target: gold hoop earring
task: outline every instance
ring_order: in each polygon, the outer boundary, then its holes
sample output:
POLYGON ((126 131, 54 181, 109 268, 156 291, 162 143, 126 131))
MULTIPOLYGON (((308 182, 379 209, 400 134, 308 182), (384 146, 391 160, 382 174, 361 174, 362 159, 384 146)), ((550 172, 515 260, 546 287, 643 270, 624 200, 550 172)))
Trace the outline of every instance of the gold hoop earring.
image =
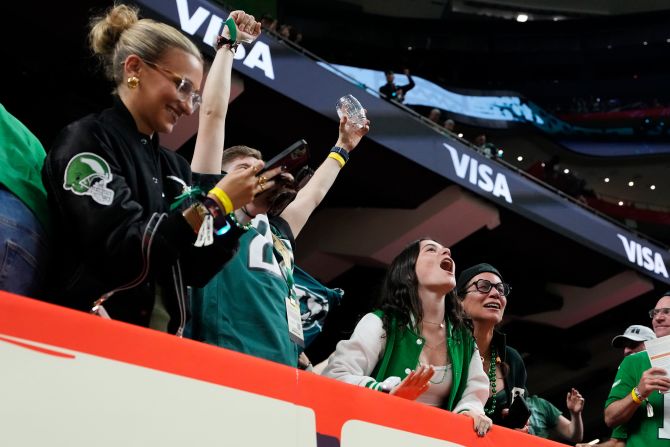
POLYGON ((134 89, 139 85, 140 81, 140 79, 139 78, 135 76, 132 76, 127 79, 127 84, 128 88, 133 89, 134 89))

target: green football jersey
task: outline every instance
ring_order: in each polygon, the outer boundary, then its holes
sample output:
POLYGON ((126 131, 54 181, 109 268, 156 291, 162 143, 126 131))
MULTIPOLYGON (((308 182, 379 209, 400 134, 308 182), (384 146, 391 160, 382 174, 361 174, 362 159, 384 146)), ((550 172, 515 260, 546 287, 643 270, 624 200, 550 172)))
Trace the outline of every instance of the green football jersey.
POLYGON ((529 433, 541 437, 546 438, 550 438, 550 430, 557 426, 561 411, 551 403, 543 398, 535 395, 526 397, 526 402, 531 412, 529 428, 529 433))
MULTIPOLYGON (((621 430, 615 430, 613 436, 620 438, 626 438, 626 447, 670 447, 670 394, 664 394, 654 391, 643 404, 641 404, 632 417, 624 426, 625 432, 621 430), (647 413, 647 401, 652 405, 653 414, 650 418, 647 413)), ((625 357, 618 369, 615 380, 605 405, 606 407, 615 401, 625 398, 638 383, 644 371, 652 367, 646 352, 639 352, 625 357)))
MULTIPOLYGON (((283 272, 283 259, 274 251, 271 228, 266 215, 258 215, 252 222, 253 226, 239 239, 239 251, 204 288, 192 290, 192 317, 190 331, 191 338, 295 367, 297 366, 298 346, 290 339, 288 326, 285 300, 289 295, 289 287, 283 272)), ((292 247, 290 236, 284 235, 291 230, 284 220, 279 219, 277 227, 292 259, 292 247)))

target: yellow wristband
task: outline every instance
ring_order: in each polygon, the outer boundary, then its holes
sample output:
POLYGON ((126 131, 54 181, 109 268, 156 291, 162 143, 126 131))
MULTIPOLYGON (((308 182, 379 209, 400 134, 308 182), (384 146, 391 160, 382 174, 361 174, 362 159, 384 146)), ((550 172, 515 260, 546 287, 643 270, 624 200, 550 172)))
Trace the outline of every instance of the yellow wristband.
POLYGON ((230 198, 225 191, 218 187, 215 187, 208 192, 212 194, 220 201, 224 208, 225 214, 229 214, 234 211, 233 204, 230 198))
POLYGON ((638 405, 642 404, 642 402, 641 395, 640 397, 638 390, 637 392, 637 387, 636 387, 631 390, 631 396, 634 402, 638 405))
POLYGON ((341 169, 345 164, 346 162, 343 157, 339 154, 335 152, 330 152, 328 156, 328 158, 331 158, 335 160, 339 163, 341 169))

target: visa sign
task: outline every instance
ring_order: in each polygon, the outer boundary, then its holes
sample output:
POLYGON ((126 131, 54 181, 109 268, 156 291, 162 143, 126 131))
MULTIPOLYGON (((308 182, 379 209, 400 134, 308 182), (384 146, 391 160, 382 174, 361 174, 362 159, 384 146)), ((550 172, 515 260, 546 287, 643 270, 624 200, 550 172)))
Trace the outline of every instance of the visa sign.
POLYGON ((494 175, 494 171, 492 167, 475 159, 464 153, 459 156, 458 150, 443 142, 444 147, 449 150, 456 175, 462 179, 467 179, 472 184, 496 197, 501 197, 511 204, 512 199, 505 175, 499 172, 494 175))
MULTIPOLYGON (((221 34, 224 23, 224 19, 212 13, 200 5, 191 15, 189 12, 188 0, 176 0, 180 27, 185 32, 191 35, 195 35, 202 26, 207 22, 207 26, 203 41, 207 45, 213 46, 217 36, 221 34)), ((263 71, 266 77, 275 80, 274 70, 269 46, 265 42, 258 41, 252 46, 247 56, 245 48, 241 45, 238 48, 234 57, 237 60, 243 60, 243 64, 252 69, 257 68, 263 71)))
POLYGON ((660 253, 655 252, 648 247, 644 246, 633 240, 628 240, 628 238, 618 233, 617 236, 621 241, 629 261, 653 273, 662 275, 666 278, 668 278, 668 272, 662 257, 660 253))

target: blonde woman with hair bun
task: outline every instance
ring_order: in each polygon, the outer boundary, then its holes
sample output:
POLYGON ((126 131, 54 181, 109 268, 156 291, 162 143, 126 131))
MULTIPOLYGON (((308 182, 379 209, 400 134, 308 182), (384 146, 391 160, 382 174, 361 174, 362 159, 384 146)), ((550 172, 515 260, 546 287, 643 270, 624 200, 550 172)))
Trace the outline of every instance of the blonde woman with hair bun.
POLYGON ((112 107, 82 118, 63 129, 48 154, 43 171, 43 177, 54 222, 57 246, 51 295, 57 303, 181 336, 187 313, 187 286, 202 286, 232 257, 243 229, 230 218, 231 212, 249 202, 260 189, 255 174, 263 167, 262 160, 227 176, 208 192, 197 194, 191 190, 192 175, 188 160, 160 145, 159 133, 171 133, 183 116, 193 114, 200 104, 203 79, 203 57, 192 41, 172 26, 138 16, 138 8, 119 4, 90 20, 89 46, 100 61, 106 77, 114 83, 112 107))

